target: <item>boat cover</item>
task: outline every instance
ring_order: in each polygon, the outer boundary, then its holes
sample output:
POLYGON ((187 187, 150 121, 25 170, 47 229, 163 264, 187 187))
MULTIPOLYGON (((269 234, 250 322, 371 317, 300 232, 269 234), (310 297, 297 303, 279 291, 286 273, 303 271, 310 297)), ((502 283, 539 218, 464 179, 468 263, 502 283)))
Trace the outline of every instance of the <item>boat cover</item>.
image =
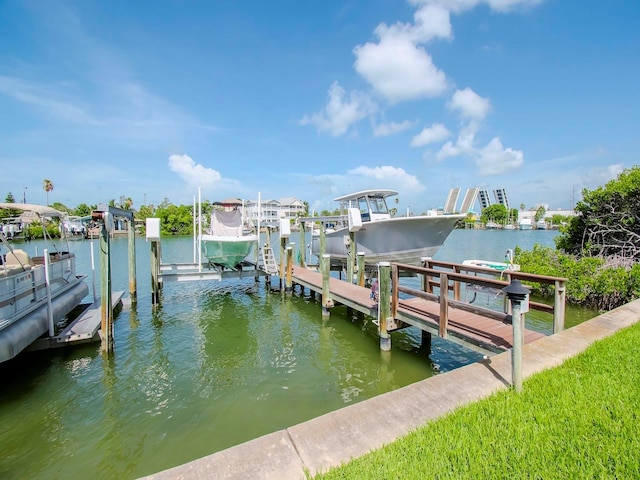
POLYGON ((226 211, 214 210, 211 216, 211 221, 210 234, 217 236, 229 236, 233 237, 238 236, 242 236, 243 234, 242 216, 239 210, 226 211))

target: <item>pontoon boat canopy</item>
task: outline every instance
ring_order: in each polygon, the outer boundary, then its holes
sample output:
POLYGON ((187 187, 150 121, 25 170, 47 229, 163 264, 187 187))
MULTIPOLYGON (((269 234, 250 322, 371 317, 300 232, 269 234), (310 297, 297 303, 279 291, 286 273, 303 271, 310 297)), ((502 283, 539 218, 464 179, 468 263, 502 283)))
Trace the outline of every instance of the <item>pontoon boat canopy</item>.
POLYGON ((59 211, 51 207, 33 204, 17 203, 0 203, 0 209, 4 209, 17 210, 25 212, 33 212, 41 216, 52 217, 57 217, 61 218, 65 216, 65 213, 59 211))

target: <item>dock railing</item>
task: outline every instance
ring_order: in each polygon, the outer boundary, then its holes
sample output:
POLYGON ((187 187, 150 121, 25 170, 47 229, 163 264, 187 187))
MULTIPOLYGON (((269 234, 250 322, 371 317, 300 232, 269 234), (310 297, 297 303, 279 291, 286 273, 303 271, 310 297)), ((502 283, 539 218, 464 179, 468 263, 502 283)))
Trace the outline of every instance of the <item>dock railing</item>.
POLYGON ((497 270, 469 265, 425 259, 422 267, 404 264, 392 263, 391 268, 392 282, 391 315, 396 318, 400 293, 438 302, 440 306, 440 318, 439 331, 441 336, 446 335, 449 306, 472 312, 480 312, 484 315, 498 319, 503 319, 505 314, 509 313, 510 303, 505 300, 502 312, 478 306, 462 300, 461 289, 462 284, 497 290, 500 290, 510 284, 512 279, 518 279, 524 282, 552 285, 554 289, 554 301, 552 305, 529 300, 529 308, 553 315, 553 334, 564 329, 566 291, 566 278, 533 274, 510 270, 497 270), (400 277, 409 274, 416 274, 422 276, 422 291, 399 284, 400 277), (438 293, 434 294, 434 289, 438 289, 438 293))

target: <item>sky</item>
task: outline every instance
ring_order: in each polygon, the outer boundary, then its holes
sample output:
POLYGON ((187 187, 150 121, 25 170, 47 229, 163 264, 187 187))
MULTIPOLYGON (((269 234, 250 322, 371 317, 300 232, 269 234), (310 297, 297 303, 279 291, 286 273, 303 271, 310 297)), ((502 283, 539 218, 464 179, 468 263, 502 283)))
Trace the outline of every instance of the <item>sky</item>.
POLYGON ((337 208, 336 197, 364 189, 397 189, 399 211, 417 213, 444 206, 450 188, 461 188, 460 203, 466 188, 505 188, 511 207, 547 205, 550 210, 572 208, 584 188, 595 189, 640 162, 640 2, 636 0, 347 0, 335 1, 109 0, 0 0, 0 201, 10 192, 17 201, 45 204, 44 178, 54 183, 47 200, 71 207, 131 198, 134 205, 170 203, 191 205, 195 195, 213 201, 234 197, 248 200, 298 197, 316 211, 337 208))

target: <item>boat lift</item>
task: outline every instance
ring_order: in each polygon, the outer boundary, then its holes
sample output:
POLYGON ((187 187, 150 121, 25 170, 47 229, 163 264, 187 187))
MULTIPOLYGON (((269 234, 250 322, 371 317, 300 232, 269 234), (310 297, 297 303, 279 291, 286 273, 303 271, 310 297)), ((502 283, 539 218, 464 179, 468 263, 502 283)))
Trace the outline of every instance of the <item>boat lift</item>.
MULTIPOLYGON (((160 218, 146 218, 146 239, 151 242, 151 266, 152 288, 152 305, 159 303, 159 294, 165 282, 177 282, 207 280, 215 280, 220 281, 227 279, 248 278, 252 277, 257 281, 259 276, 269 275, 265 268, 260 268, 259 255, 259 249, 256 249, 254 262, 246 260, 241 262, 234 269, 208 263, 203 263, 201 243, 202 227, 202 209, 201 191, 199 187, 197 204, 195 195, 193 201, 193 263, 162 263, 161 254, 160 218)), ((259 235, 260 215, 258 221, 258 233, 259 235)), ((260 202, 260 192, 257 200, 260 202)))

